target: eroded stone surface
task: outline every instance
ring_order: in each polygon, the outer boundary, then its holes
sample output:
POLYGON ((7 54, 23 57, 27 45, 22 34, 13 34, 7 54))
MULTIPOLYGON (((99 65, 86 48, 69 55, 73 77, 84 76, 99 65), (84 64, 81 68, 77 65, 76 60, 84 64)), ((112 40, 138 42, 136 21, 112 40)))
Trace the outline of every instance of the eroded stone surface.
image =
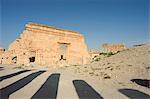
POLYGON ((121 51, 125 49, 126 49, 124 44, 103 44, 102 46, 106 52, 111 52, 115 53, 119 51, 121 51))
POLYGON ((88 63, 89 57, 87 47, 84 40, 84 36, 81 34, 80 33, 68 30, 59 29, 54 27, 39 24, 29 23, 27 25, 26 23, 25 29, 20 36, 20 37, 10 44, 10 45, 7 51, 3 54, 2 55, 3 58, 2 63, 5 64, 20 64, 27 65, 31 64, 44 65, 49 65, 72 64, 84 64, 88 63))
POLYGON ((2 59, 3 59, 2 55, 4 54, 5 50, 4 48, 0 48, 0 64, 2 64, 2 59))

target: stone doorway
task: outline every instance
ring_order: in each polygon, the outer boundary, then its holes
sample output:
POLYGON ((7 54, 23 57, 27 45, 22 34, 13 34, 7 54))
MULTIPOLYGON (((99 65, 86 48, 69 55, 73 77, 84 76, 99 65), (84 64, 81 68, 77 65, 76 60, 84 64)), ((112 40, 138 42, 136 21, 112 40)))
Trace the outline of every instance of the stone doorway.
POLYGON ((33 51, 30 51, 29 55, 30 53, 29 59, 29 63, 34 63, 35 61, 36 51, 32 50, 33 51))
POLYGON ((64 43, 59 43, 59 58, 60 62, 62 60, 67 60, 67 54, 68 44, 64 43))
POLYGON ((35 62, 35 57, 30 57, 29 60, 30 64, 32 62, 35 62))

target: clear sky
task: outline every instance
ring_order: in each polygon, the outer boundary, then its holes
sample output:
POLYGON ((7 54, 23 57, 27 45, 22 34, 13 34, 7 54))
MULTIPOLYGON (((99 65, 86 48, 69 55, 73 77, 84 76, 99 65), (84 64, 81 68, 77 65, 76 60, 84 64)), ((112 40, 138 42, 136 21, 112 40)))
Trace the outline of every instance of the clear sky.
POLYGON ((53 26, 64 29, 68 29, 80 32, 85 36, 86 42, 89 48, 99 49, 103 43, 123 43, 129 46, 140 43, 148 43, 150 38, 149 31, 149 7, 150 5, 149 0, 1 0, 0 5, 1 3, 0 9, 1 13, 0 14, 0 46, 6 48, 7 48, 10 43, 15 40, 24 29, 24 25, 29 22, 33 22, 53 26))

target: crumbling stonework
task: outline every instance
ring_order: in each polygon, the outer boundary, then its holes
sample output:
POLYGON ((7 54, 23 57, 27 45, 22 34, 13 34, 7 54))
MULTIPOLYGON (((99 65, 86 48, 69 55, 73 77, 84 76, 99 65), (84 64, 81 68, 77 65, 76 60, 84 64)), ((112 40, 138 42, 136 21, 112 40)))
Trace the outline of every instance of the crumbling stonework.
POLYGON ((27 25, 26 23, 25 29, 18 39, 17 39, 11 44, 10 45, 7 52, 3 55, 5 61, 4 63, 12 64, 17 63, 15 64, 20 64, 27 65, 31 63, 39 65, 58 65, 62 63, 69 64, 84 64, 88 63, 89 56, 86 44, 85 45, 84 37, 83 35, 77 32, 76 32, 73 31, 60 29, 53 27, 39 24, 29 23, 27 25))
POLYGON ((2 55, 4 54, 5 50, 4 48, 0 48, 0 64, 2 64, 2 55))
POLYGON ((125 45, 123 44, 103 44, 102 47, 103 47, 105 52, 111 52, 115 53, 119 51, 121 51, 125 49, 125 45))
POLYGON ((90 58, 92 59, 96 57, 97 56, 99 56, 100 52, 101 51, 97 51, 93 49, 89 51, 90 58))

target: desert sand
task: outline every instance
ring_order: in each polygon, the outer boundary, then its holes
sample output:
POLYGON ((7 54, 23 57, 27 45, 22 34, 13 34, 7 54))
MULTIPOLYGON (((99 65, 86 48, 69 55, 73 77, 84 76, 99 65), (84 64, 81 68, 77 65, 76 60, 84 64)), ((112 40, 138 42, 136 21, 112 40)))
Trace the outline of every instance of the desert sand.
MULTIPOLYGON (((57 87, 58 88, 53 88, 54 92, 55 90, 56 89, 57 93, 55 93, 55 97, 57 97, 57 99, 83 99, 84 94, 85 95, 90 96, 94 95, 94 98, 91 97, 89 98, 84 97, 85 99, 141 99, 148 99, 150 94, 150 86, 146 87, 138 84, 130 80, 136 79, 140 79, 150 81, 150 45, 144 45, 138 47, 130 48, 109 57, 104 58, 99 61, 93 62, 89 64, 85 65, 80 65, 66 66, 58 68, 49 68, 37 66, 27 67, 28 66, 6 65, 0 65, 1 69, 0 72, 1 78, 9 74, 15 73, 22 70, 32 70, 11 77, 5 78, 0 82, 1 93, 3 97, 3 90, 13 90, 8 88, 9 85, 17 85, 17 81, 29 75, 38 71, 43 71, 43 70, 47 71, 43 73, 34 78, 28 83, 24 86, 20 87, 19 89, 15 90, 14 89, 12 93, 6 93, 8 94, 10 99, 21 99, 20 97, 22 97, 22 99, 26 99, 34 98, 33 96, 37 97, 38 96, 42 96, 42 93, 37 95, 38 90, 42 87, 50 75, 54 74, 56 82, 53 82, 53 80, 49 80, 49 82, 54 83, 58 83, 57 87), (87 86, 86 83, 91 87, 84 87, 83 86, 87 86), (76 86, 79 84, 84 85, 82 86, 76 86), (92 87, 95 92, 91 91, 92 87), (84 88, 88 90, 90 91, 85 91, 84 88), (56 74, 57 76, 57 81, 56 78, 56 74), (96 96, 97 94, 97 98, 95 98, 96 96), (83 87, 83 89, 79 89, 82 88, 83 87), (83 82, 81 83, 78 82, 83 82)), ((45 92, 44 93, 45 89, 43 94, 50 93, 52 89, 49 89, 50 92, 45 92)))

